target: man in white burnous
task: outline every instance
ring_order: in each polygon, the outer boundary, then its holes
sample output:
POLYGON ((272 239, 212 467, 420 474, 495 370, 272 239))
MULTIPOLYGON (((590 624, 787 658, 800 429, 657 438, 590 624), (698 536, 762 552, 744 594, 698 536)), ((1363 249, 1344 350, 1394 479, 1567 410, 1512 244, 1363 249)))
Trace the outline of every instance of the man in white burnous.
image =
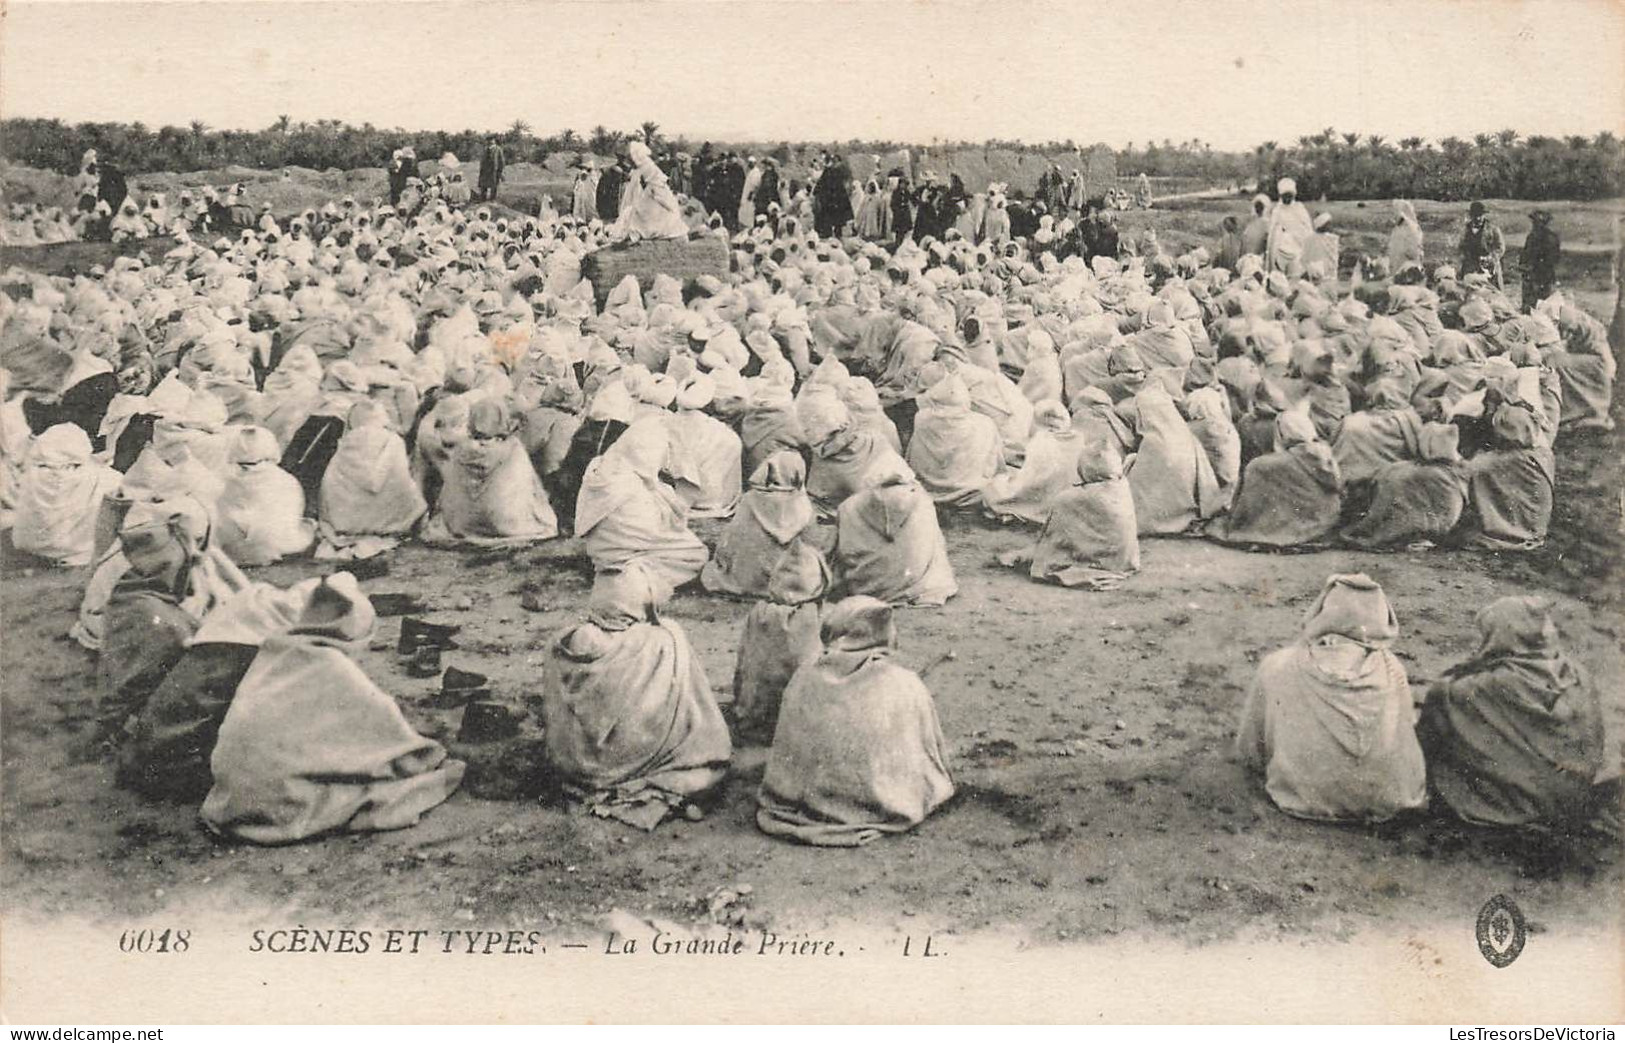
POLYGON ((651 150, 643 141, 632 141, 628 147, 628 156, 633 165, 620 215, 614 227, 617 238, 668 239, 687 238, 689 230, 678 203, 665 175, 654 162, 651 150))
POLYGON ((1269 227, 1267 245, 1267 266, 1270 271, 1281 271, 1293 279, 1301 273, 1304 252, 1316 233, 1309 210, 1298 200, 1295 181, 1290 178, 1281 178, 1277 186, 1278 200, 1269 212, 1269 227))

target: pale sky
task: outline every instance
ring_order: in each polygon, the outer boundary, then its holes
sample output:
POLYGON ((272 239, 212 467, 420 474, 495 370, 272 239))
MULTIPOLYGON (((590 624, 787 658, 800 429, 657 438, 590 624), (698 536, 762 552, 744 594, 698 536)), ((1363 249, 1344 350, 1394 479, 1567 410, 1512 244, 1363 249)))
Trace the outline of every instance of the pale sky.
POLYGON ((1323 127, 1433 138, 1512 128, 1526 134, 1625 133, 1625 4, 1607 0, 1328 0, 1117 3, 981 3, 922 0, 682 0, 527 2, 170 2, 6 0, 0 52, 0 114, 62 118, 259 129, 281 114, 420 129, 498 129, 522 117, 540 134, 601 124, 625 131, 648 119, 691 137, 810 140, 1075 139, 1081 143, 1200 138, 1221 149, 1290 140, 1323 127))

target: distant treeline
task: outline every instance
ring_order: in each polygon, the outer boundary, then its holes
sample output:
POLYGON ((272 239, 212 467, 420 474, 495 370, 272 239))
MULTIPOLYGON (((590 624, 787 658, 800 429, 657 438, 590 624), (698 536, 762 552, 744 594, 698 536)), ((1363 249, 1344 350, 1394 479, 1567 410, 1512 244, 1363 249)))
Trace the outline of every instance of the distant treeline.
MULTIPOLYGON (((1455 200, 1482 197, 1533 199, 1597 199, 1625 194, 1625 148, 1615 135, 1522 138, 1515 130, 1430 142, 1414 137, 1391 142, 1377 134, 1341 133, 1330 128, 1292 143, 1265 142, 1249 152, 1220 151, 1199 140, 1132 143, 1116 152, 1119 175, 1201 179, 1216 184, 1254 181, 1267 189, 1281 176, 1294 176, 1304 198, 1420 198, 1455 200)), ((411 144, 420 159, 433 159, 448 151, 467 161, 476 157, 491 131, 410 131, 324 120, 303 123, 284 116, 263 131, 211 130, 202 122, 153 129, 140 123, 67 123, 54 119, 7 119, 0 122, 0 151, 9 161, 72 175, 87 147, 130 174, 195 171, 233 165, 266 169, 297 166, 320 170, 383 166, 395 148, 411 144)), ((681 136, 667 139, 653 121, 627 132, 599 126, 584 134, 569 129, 539 137, 523 119, 494 134, 503 142, 510 161, 540 163, 557 154, 613 154, 637 136, 693 153, 701 143, 681 136)), ((784 163, 801 162, 822 148, 849 153, 891 153, 909 143, 855 140, 842 142, 729 143, 718 147, 769 155, 784 163)), ((1053 155, 1078 149, 1074 141, 1028 142, 993 140, 983 142, 938 141, 922 147, 929 152, 964 149, 1034 150, 1053 155)))

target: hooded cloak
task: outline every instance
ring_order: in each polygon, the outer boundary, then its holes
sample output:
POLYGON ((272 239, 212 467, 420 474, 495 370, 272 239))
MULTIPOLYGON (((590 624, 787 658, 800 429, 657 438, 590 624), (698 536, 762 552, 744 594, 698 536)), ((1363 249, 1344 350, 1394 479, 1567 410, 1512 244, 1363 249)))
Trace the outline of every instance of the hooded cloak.
POLYGON ((1532 410, 1521 403, 1503 402, 1491 417, 1492 445, 1473 457, 1469 469, 1470 480, 1469 493, 1471 507, 1478 529, 1474 540, 1484 547, 1527 550, 1545 541, 1554 501, 1555 477, 1555 457, 1549 445, 1545 443, 1532 410))
POLYGON ((757 598, 765 596, 775 563, 795 544, 812 538, 816 515, 804 487, 806 468, 798 453, 780 452, 765 460, 753 474, 732 520, 719 537, 713 557, 702 570, 701 582, 709 592, 757 598))
POLYGON ((152 798, 189 803, 202 802, 212 785, 210 762, 218 731, 240 684, 265 639, 294 626, 320 579, 308 579, 287 590, 257 582, 228 597, 207 614, 178 660, 134 719, 129 739, 120 750, 118 779, 120 784, 152 798))
POLYGON ((691 517, 724 518, 732 515, 741 495, 742 447, 741 438, 726 424, 701 410, 710 403, 713 391, 709 378, 701 376, 691 379, 678 396, 678 412, 664 419, 669 441, 668 471, 673 475, 675 489, 688 505, 691 517))
POLYGON ((324 539, 330 540, 364 536, 396 537, 408 533, 428 509, 423 496, 412 476, 403 438, 388 427, 386 416, 377 405, 369 401, 354 405, 346 421, 347 428, 323 477, 319 510, 324 539))
POLYGON ((1074 479, 1079 456, 1086 443, 1078 431, 1074 430, 1071 417, 1059 401, 1051 400, 1038 403, 1035 412, 1037 428, 1029 440, 1020 470, 999 473, 984 487, 983 496, 987 509, 996 516, 1043 524, 1048 519, 1052 500, 1067 489, 1074 479))
POLYGON ((704 544, 687 528, 687 504, 659 476, 668 454, 668 439, 663 425, 656 418, 634 422, 610 449, 588 466, 576 507, 574 531, 597 570, 620 570, 633 560, 641 563, 653 579, 672 591, 699 575, 709 556, 704 544))
POLYGON ((1132 493, 1122 473, 1121 461, 1115 448, 1108 444, 1098 443, 1085 446, 1075 460, 1075 483, 1052 499, 1047 519, 1032 549, 1001 555, 1000 562, 1015 567, 1028 566, 1032 579, 1091 589, 1114 589, 1140 568, 1138 530, 1132 493))
POLYGON ((832 580, 821 553, 807 541, 797 541, 785 549, 771 566, 765 600, 756 601, 747 616, 740 638, 733 683, 734 701, 730 710, 736 736, 743 740, 765 745, 772 741, 783 691, 799 668, 820 655, 820 601, 832 580))
POLYGON ((948 507, 972 507, 980 503, 982 490, 1004 467, 1003 442, 997 425, 990 418, 972 411, 969 391, 958 375, 948 374, 921 397, 906 461, 934 501, 948 507))
POLYGON ((1540 827, 1562 833, 1578 831, 1592 810, 1593 782, 1603 770, 1605 750, 1602 712, 1596 689, 1562 649, 1546 603, 1533 597, 1503 597, 1479 611, 1476 621, 1482 638, 1475 656, 1447 671, 1445 679, 1430 688, 1418 728, 1432 789, 1457 816, 1476 824, 1501 827, 1540 827))
POLYGON ((1415 713, 1405 670, 1390 647, 1398 635, 1397 620, 1380 586, 1362 574, 1330 576, 1296 643, 1267 655, 1260 664, 1242 714, 1237 750, 1246 766, 1264 775, 1267 794, 1282 811, 1301 818, 1335 821, 1381 821, 1426 804, 1425 766, 1414 728, 1415 713))
POLYGON ((673 809, 709 792, 723 780, 732 751, 730 736, 701 665, 681 627, 659 615, 668 588, 638 562, 621 569, 600 571, 595 578, 586 621, 564 631, 550 650, 541 693, 547 760, 570 794, 597 813, 652 830, 673 809))
POLYGON ((839 590, 845 595, 864 594, 896 605, 941 606, 958 591, 933 502, 921 486, 911 478, 896 474, 857 492, 840 505, 836 521, 836 541, 831 556, 839 590))
POLYGON ((1459 429, 1449 424, 1426 424, 1420 430, 1418 459, 1390 462, 1375 473, 1371 502, 1361 517, 1342 531, 1343 540, 1353 545, 1373 548, 1402 545, 1419 541, 1441 541, 1453 533, 1466 508, 1469 485, 1468 466, 1457 453, 1459 429))
POLYGON ((858 847, 887 834, 912 830, 954 794, 946 764, 945 745, 932 696, 916 673, 889 660, 897 638, 890 606, 870 597, 850 597, 833 607, 822 628, 823 654, 797 671, 785 692, 772 747, 757 798, 759 827, 770 835, 818 846, 858 847))
POLYGON ((235 472, 226 482, 216 503, 216 536, 222 550, 241 566, 265 565, 306 551, 314 541, 316 523, 304 517, 305 499, 298 480, 279 466, 281 450, 272 432, 262 427, 248 426, 237 431, 231 457, 235 472))
POLYGON ((469 409, 469 436, 452 451, 444 476, 444 485, 424 536, 480 544, 504 544, 553 538, 558 532, 557 521, 547 495, 515 431, 515 425, 504 403, 487 399, 475 402, 469 409))
POLYGON ((1317 439, 1313 424, 1305 412, 1295 410, 1282 413, 1276 418, 1276 449, 1248 463, 1228 516, 1211 528, 1210 535, 1221 542, 1285 547, 1323 541, 1334 532, 1340 520, 1342 480, 1330 448, 1317 439))
POLYGON ((57 424, 37 437, 25 456, 18 484, 11 539, 16 549, 39 556, 57 565, 77 567, 90 563, 94 547, 97 521, 103 499, 117 489, 122 476, 93 459, 90 439, 78 424, 57 424))
POLYGON ((448 798, 461 782, 466 765, 448 757, 444 747, 412 730, 394 698, 374 684, 350 656, 353 649, 370 636, 376 619, 371 605, 348 573, 337 573, 317 585, 294 627, 264 639, 222 722, 211 761, 214 783, 199 812, 204 824, 217 833, 262 844, 284 844, 338 831, 357 832, 405 828, 448 798))
POLYGON ((1213 516, 1223 508, 1219 483, 1204 448, 1196 439, 1168 393, 1159 385, 1136 394, 1134 400, 1139 436, 1137 451, 1124 469, 1135 501, 1135 512, 1141 535, 1182 533, 1198 520, 1213 516))

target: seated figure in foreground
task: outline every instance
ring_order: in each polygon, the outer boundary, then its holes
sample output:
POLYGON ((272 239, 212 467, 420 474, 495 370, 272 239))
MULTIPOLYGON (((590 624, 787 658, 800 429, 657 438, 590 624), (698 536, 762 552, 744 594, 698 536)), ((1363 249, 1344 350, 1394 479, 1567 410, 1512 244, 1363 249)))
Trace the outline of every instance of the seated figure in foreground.
POLYGON ((1476 619, 1482 640, 1474 657, 1448 670, 1444 679, 1430 687, 1418 727, 1432 791, 1458 816, 1471 823, 1504 827, 1528 827, 1567 833, 1581 828, 1595 807, 1595 780, 1604 763, 1604 732, 1597 690, 1563 650, 1546 603, 1533 597, 1502 597, 1480 611, 1476 619))
POLYGON ((1282 811, 1301 818, 1329 821, 1383 821, 1426 804, 1426 772, 1415 730, 1416 711, 1405 670, 1390 648, 1398 633, 1397 620, 1380 586, 1362 574, 1330 576, 1297 641, 1262 658, 1243 711, 1236 749, 1246 767, 1263 775, 1267 794, 1282 811))
POLYGON ((768 834, 813 845, 851 847, 916 827, 955 792, 947 769, 943 737, 932 695, 916 672, 889 661, 898 641, 892 608, 872 597, 847 597, 832 608, 822 627, 823 654, 797 671, 785 693, 758 799, 757 825, 768 834))
POLYGON ((651 830, 675 810, 696 818, 701 811, 692 805, 724 780, 732 751, 729 732, 700 663, 681 627, 658 613, 669 591, 643 562, 631 561, 619 569, 598 571, 583 622, 566 630, 552 646, 544 677, 542 701, 547 761, 569 795, 600 814, 651 830))
POLYGON ((288 843, 337 831, 374 831, 404 828, 447 799, 460 786, 466 765, 411 727, 394 698, 376 685, 350 655, 367 640, 374 628, 375 612, 353 577, 341 572, 324 579, 313 591, 294 626, 263 641, 220 726, 211 765, 214 782, 199 814, 213 832, 263 844, 288 843))

